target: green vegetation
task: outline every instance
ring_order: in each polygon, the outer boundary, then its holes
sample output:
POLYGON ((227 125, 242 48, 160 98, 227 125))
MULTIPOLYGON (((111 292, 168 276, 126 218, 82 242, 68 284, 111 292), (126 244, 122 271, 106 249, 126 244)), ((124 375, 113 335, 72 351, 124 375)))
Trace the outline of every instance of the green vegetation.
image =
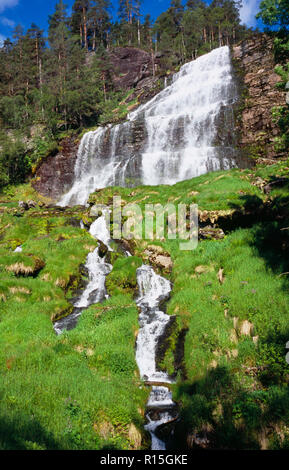
POLYGON ((25 182, 44 157, 58 153, 63 138, 81 135, 84 130, 123 120, 129 111, 139 103, 137 98, 128 99, 134 90, 119 90, 113 78, 118 72, 111 63, 109 53, 118 46, 136 46, 150 53, 153 58, 158 51, 160 56, 160 66, 156 67, 153 59, 151 75, 160 77, 154 88, 158 91, 165 74, 179 69, 180 65, 220 45, 231 44, 247 36, 251 31, 240 25, 238 2, 234 0, 213 0, 209 6, 205 2, 189 0, 184 8, 179 0, 172 0, 169 9, 160 15, 154 24, 148 14, 143 20, 140 0, 125 1, 120 0, 117 21, 112 21, 110 1, 104 0, 75 0, 70 17, 63 1, 59 0, 55 6, 55 10, 48 20, 48 38, 44 37, 44 31, 33 23, 25 32, 20 24, 15 27, 11 38, 7 38, 0 50, 0 186, 25 182))
POLYGON ((225 230, 225 237, 219 240, 207 239, 200 242, 197 250, 185 253, 179 250, 178 240, 128 240, 133 256, 126 259, 118 248, 109 256, 114 268, 107 278, 109 299, 84 311, 76 328, 57 337, 52 329, 52 321, 72 312, 71 300, 85 279, 80 266, 97 243, 85 230, 78 229, 81 218, 93 221, 82 208, 60 210, 46 205, 39 198, 37 207, 25 211, 17 207, 18 194, 26 201, 35 195, 29 186, 9 187, 2 196, 0 208, 1 219, 0 264, 1 291, 1 405, 0 448, 5 449, 119 449, 148 448, 149 441, 144 431, 144 410, 149 391, 140 381, 135 360, 134 344, 138 329, 137 308, 134 300, 136 293, 136 270, 147 257, 146 250, 149 245, 157 245, 172 258, 173 268, 169 276, 173 283, 172 295, 166 310, 176 318, 160 358, 159 366, 177 375, 176 384, 172 386, 174 397, 180 405, 181 424, 176 426, 173 447, 184 448, 195 433, 205 433, 212 448, 286 448, 288 441, 288 381, 289 367, 285 360, 285 345, 288 340, 288 249, 289 193, 288 162, 281 162, 272 166, 207 174, 172 186, 125 188, 107 188, 91 196, 91 202, 111 203, 113 194, 120 194, 125 201, 143 204, 162 203, 199 203, 201 226, 210 223, 225 230), (23 247, 22 253, 11 252, 21 243, 23 247), (18 265, 32 269, 28 272, 14 268, 18 265))
MULTIPOLYGON (((84 281, 80 265, 85 262, 87 254, 96 247, 97 243, 87 232, 78 228, 80 219, 86 215, 76 208, 63 212, 43 206, 22 213, 15 206, 12 188, 9 196, 3 194, 0 207, 1 229, 0 254, 0 320, 1 364, 0 449, 132 449, 140 445, 140 432, 143 427, 143 408, 149 392, 142 387, 137 374, 134 353, 134 345, 137 328, 137 310, 132 298, 133 292, 125 283, 124 291, 117 292, 107 301, 100 305, 94 306, 84 312, 76 330, 57 337, 52 327, 52 321, 72 312, 72 306, 69 300, 84 281), (23 247, 23 253, 11 252, 21 243, 23 247), (36 259, 43 261, 35 270, 36 259)), ((135 283, 135 269, 140 264, 129 261, 129 268, 119 254, 122 272, 130 272, 131 284, 135 283)), ((117 262, 111 276, 121 278, 118 274, 119 267, 117 262)), ((32 191, 26 187, 27 201, 32 191)))
MULTIPOLYGON (((235 170, 207 174, 172 186, 125 188, 107 188, 91 196, 91 203, 102 201, 109 205, 113 194, 120 194, 125 203, 137 203, 144 209, 145 204, 199 203, 201 226, 208 224, 225 230, 225 236, 222 240, 208 239, 200 242, 196 251, 185 253, 179 250, 179 242, 175 240, 157 240, 153 242, 169 253, 173 261, 173 268, 170 277, 173 283, 172 295, 166 311, 177 318, 159 365, 172 374, 177 366, 177 384, 173 385, 174 397, 181 405, 181 423, 176 426, 175 439, 171 444, 176 449, 184 446, 196 433, 208 437, 210 447, 247 449, 286 447, 289 397, 288 390, 289 367, 285 360, 285 346, 289 336, 288 322, 289 318, 288 304, 289 194, 288 161, 271 166, 260 166, 251 170, 235 170), (184 350, 182 361, 178 358, 183 346, 184 350), (180 343, 185 331, 184 346, 180 343)), ((131 244, 131 249, 136 256, 143 256, 151 241, 135 240, 131 244)))
MULTIPOLYGON (((289 161, 243 170, 218 171, 170 186, 126 188, 108 188, 91 195, 90 202, 111 205, 113 195, 119 194, 126 203, 149 204, 198 204, 202 238, 196 250, 187 253, 179 250, 179 240, 169 240, 167 234, 160 240, 127 240, 122 243, 134 254, 126 258, 119 243, 107 257, 113 268, 106 281, 108 300, 84 310, 75 329, 56 337, 52 323, 73 312, 73 300, 88 280, 83 267, 87 256, 98 244, 87 231, 80 229, 80 219, 88 226, 94 219, 84 207, 56 208, 24 183, 42 159, 61 151, 61 140, 67 137, 79 138, 85 130, 124 119, 128 111, 138 104, 131 97, 133 90, 123 93, 115 88, 107 51, 117 46, 139 46, 151 53, 160 52, 162 70, 176 70, 183 63, 220 45, 231 44, 247 36, 251 31, 240 25, 238 2, 231 0, 214 0, 208 5, 200 0, 188 0, 185 7, 177 0, 153 24, 148 16, 141 22, 140 1, 119 1, 119 18, 113 24, 107 0, 75 0, 70 17, 61 0, 49 19, 48 46, 42 31, 34 24, 25 33, 19 25, 0 50, 0 189, 0 449, 148 449, 150 440, 144 431, 145 411, 149 390, 139 378, 134 348, 139 326, 135 300, 137 289, 136 270, 144 261, 153 264, 157 270, 172 281, 173 289, 166 311, 175 318, 158 359, 158 366, 176 376, 176 383, 171 386, 174 398, 179 403, 181 420, 176 425, 171 448, 197 447, 196 436, 204 439, 209 447, 231 449, 288 448, 289 366, 285 360, 285 346, 289 338, 288 320, 289 258, 289 161), (152 249, 173 263, 172 268, 158 263, 152 249), (19 200, 37 202, 26 210, 18 205, 19 200), (22 244, 23 252, 13 251, 22 244)), ((282 90, 288 81, 288 1, 262 0, 260 16, 267 26, 276 28, 275 49, 282 90)), ((288 106, 272 110, 282 134, 276 144, 282 153, 288 149, 288 106)))

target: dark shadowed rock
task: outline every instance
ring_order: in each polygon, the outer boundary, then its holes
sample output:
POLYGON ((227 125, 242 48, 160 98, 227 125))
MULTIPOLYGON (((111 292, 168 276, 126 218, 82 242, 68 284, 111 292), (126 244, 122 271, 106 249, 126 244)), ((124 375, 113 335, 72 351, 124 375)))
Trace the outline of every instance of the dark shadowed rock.
POLYGON ((36 176, 31 185, 41 194, 52 199, 56 200, 70 188, 74 180, 74 168, 77 155, 78 141, 72 138, 67 138, 62 141, 60 147, 61 151, 54 156, 48 156, 41 164, 36 172, 36 176))
POLYGON ((152 59, 149 53, 140 49, 132 47, 118 47, 109 52, 109 59, 115 76, 113 77, 115 85, 120 89, 130 89, 136 86, 136 84, 144 78, 152 75, 152 59))

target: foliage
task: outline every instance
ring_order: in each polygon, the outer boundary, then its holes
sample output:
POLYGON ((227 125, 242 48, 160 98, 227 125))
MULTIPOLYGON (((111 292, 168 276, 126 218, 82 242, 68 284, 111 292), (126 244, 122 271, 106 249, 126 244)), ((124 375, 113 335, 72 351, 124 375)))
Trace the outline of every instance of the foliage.
MULTIPOLYGON (((147 392, 142 386, 135 374, 136 368, 134 346, 137 323, 137 309, 130 293, 114 296, 103 304, 94 306, 84 312, 75 331, 56 337, 52 327, 52 320, 66 314, 71 306, 68 300, 83 283, 79 265, 84 262, 90 250, 95 248, 96 242, 86 231, 70 225, 71 217, 80 220, 84 215, 81 210, 71 209, 56 215, 53 209, 36 207, 15 218, 15 209, 12 205, 16 194, 11 189, 1 196, 0 227, 1 233, 0 256, 1 361, 0 449, 101 449, 105 447, 120 449, 129 449, 133 446, 128 431, 130 423, 141 429, 143 425, 143 418, 140 413, 147 398, 147 392), (21 262, 34 261, 30 256, 43 258, 46 266, 33 276, 17 276, 6 268, 17 261, 21 262), (12 253, 19 243, 23 246, 23 253, 12 253)), ((26 188, 26 197, 30 197, 30 190, 26 188)), ((135 277, 135 268, 130 277, 135 277)), ((19 188, 24 196, 24 189, 19 188)))

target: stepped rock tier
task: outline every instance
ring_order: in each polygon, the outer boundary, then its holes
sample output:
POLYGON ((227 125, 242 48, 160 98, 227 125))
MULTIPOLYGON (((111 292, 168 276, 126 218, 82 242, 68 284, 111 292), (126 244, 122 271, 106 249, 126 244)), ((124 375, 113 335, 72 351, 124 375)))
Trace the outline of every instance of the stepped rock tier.
POLYGON ((173 78, 172 83, 148 102, 129 115, 126 122, 113 126, 109 126, 84 134, 80 144, 74 170, 74 182, 71 188, 58 203, 63 206, 78 204, 84 204, 93 190, 113 185, 132 186, 141 183, 147 185, 172 184, 211 171, 238 166, 238 154, 234 134, 234 105, 238 99, 238 93, 233 74, 229 48, 224 46, 184 65, 173 78))

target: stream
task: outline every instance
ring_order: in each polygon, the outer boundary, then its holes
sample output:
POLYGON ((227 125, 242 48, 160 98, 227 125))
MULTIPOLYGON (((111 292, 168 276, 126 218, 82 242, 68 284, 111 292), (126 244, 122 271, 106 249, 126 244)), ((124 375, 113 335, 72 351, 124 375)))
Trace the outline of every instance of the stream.
MULTIPOLYGON (((100 257, 100 247, 98 246, 93 252, 88 254, 85 266, 89 275, 89 281, 81 296, 73 303, 74 309, 71 314, 54 323, 54 329, 57 335, 61 334, 65 330, 69 331, 76 327, 79 318, 83 310, 94 304, 102 302, 107 296, 105 284, 106 276, 112 271, 112 266, 105 261, 105 257, 100 257)), ((91 224, 89 232, 92 236, 107 246, 108 250, 112 250, 109 245, 110 237, 105 214, 104 214, 91 224)), ((82 222, 80 228, 84 228, 82 222)))
MULTIPOLYGON (((166 448, 165 442, 157 437, 156 431, 159 426, 173 420, 175 407, 170 390, 164 384, 172 383, 167 373, 157 370, 156 363, 156 353, 160 337, 162 336, 171 317, 160 310, 160 303, 169 299, 172 284, 166 279, 156 274, 152 267, 148 265, 142 265, 137 271, 137 279, 139 294, 136 303, 140 310, 139 320, 140 328, 136 344, 136 360, 142 379, 149 384, 152 388, 147 405, 146 422, 145 429, 150 433, 152 441, 152 450, 162 450, 166 448)), ((89 275, 89 281, 81 296, 74 301, 74 309, 71 314, 55 322, 53 326, 57 336, 65 330, 69 331, 76 327, 79 318, 83 311, 90 306, 101 302, 108 297, 105 285, 106 276, 111 272, 112 266, 106 262, 106 257, 100 257, 100 246, 87 255, 86 267, 89 275)), ((94 238, 100 241, 111 251, 110 244, 110 235, 105 212, 101 217, 97 218, 92 224, 89 231, 94 238)), ((126 252, 126 256, 131 256, 130 252, 126 252)), ((84 229, 82 222, 80 226, 84 229)))
POLYGON ((139 297, 136 304, 140 307, 139 323, 141 327, 137 338, 136 353, 136 360, 140 372, 141 378, 153 386, 148 400, 146 417, 148 421, 144 428, 150 433, 152 441, 151 450, 165 450, 166 446, 165 442, 156 436, 156 431, 160 425, 170 422, 175 418, 175 410, 176 406, 172 399, 172 394, 168 387, 162 385, 172 383, 172 381, 167 373, 157 370, 156 355, 158 344, 167 326, 170 321, 171 317, 160 310, 160 303, 168 299, 171 291, 171 283, 166 279, 155 273, 152 267, 147 265, 142 265, 137 271, 137 279, 139 291, 139 297))

